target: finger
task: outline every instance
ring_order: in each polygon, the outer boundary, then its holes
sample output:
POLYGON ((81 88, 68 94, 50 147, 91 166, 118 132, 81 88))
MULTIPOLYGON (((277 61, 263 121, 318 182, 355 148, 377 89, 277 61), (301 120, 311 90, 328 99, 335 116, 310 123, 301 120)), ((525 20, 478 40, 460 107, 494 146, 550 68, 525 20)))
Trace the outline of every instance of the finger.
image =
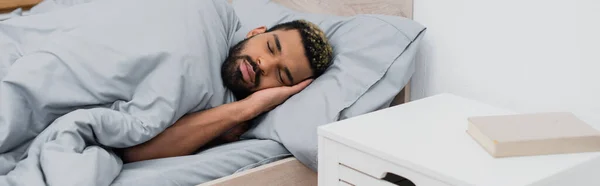
POLYGON ((299 92, 308 86, 313 80, 314 79, 308 79, 304 81, 293 86, 289 89, 291 94, 294 94, 299 92))

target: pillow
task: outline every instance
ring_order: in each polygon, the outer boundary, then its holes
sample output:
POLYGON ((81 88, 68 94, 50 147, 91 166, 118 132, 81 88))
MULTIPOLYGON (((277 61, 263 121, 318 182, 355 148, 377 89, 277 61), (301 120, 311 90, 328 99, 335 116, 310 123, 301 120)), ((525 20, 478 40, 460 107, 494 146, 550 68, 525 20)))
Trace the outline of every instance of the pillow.
POLYGON ((277 24, 298 19, 304 19, 318 25, 325 33, 330 40, 334 50, 334 61, 332 66, 321 76, 301 92, 291 97, 287 101, 271 111, 255 119, 256 125, 241 137, 248 138, 270 139, 281 142, 297 159, 310 168, 317 172, 317 127, 343 119, 353 117, 387 107, 394 97, 406 84, 414 72, 414 58, 420 39, 425 28, 421 25, 411 20, 397 16, 373 15, 337 16, 297 12, 268 0, 233 0, 233 7, 243 26, 235 33, 234 42, 241 41, 251 29, 261 26, 271 27, 277 24))

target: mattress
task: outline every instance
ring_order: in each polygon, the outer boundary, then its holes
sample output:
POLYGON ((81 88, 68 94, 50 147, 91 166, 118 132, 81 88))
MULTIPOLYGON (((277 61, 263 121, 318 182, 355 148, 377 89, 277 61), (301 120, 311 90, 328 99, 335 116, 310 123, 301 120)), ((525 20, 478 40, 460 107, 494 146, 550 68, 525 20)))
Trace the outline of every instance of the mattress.
POLYGON ((142 161, 133 163, 125 164, 120 174, 111 185, 116 186, 133 186, 137 185, 144 186, 158 185, 163 186, 175 186, 196 185, 256 167, 286 158, 292 156, 282 145, 277 142, 269 140, 249 139, 218 146, 203 151, 193 155, 142 161))

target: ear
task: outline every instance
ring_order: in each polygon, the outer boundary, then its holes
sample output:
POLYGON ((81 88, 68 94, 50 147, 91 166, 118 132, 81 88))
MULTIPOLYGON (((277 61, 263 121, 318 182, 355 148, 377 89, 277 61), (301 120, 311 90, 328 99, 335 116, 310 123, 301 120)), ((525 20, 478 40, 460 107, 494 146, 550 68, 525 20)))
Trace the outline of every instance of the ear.
POLYGON ((266 27, 264 26, 260 26, 262 27, 258 27, 250 31, 246 36, 246 38, 248 38, 262 33, 266 32, 266 27))

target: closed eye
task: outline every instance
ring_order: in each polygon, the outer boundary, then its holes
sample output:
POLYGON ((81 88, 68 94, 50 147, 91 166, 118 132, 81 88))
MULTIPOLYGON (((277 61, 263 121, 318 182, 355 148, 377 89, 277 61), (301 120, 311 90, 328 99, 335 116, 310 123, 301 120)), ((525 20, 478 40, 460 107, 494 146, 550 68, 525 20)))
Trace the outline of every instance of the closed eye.
POLYGON ((281 70, 279 70, 278 73, 279 79, 281 83, 285 85, 284 81, 282 77, 281 70))
POLYGON ((267 41, 267 46, 269 51, 270 51, 271 54, 274 54, 274 52, 272 48, 271 47, 270 43, 268 42, 267 41))

